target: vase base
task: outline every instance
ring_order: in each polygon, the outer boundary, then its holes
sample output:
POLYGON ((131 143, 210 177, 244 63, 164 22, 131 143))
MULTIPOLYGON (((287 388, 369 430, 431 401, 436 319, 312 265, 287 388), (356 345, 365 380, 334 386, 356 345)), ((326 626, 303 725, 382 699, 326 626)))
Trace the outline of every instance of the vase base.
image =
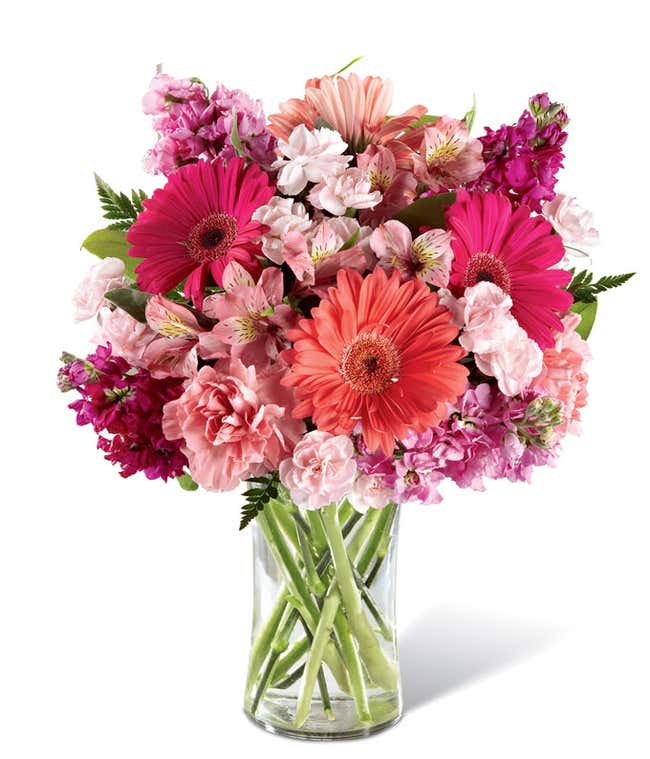
POLYGON ((336 718, 329 721, 319 700, 312 702, 312 713, 303 726, 296 728, 292 723, 291 718, 295 710, 296 699, 288 697, 265 698, 263 707, 254 717, 248 710, 244 710, 247 717, 255 724, 270 733, 301 740, 321 741, 344 740, 368 737, 391 727, 397 723, 401 717, 401 706, 398 695, 371 701, 371 711, 374 722, 366 724, 359 722, 353 701, 349 699, 332 699, 332 706, 336 718))

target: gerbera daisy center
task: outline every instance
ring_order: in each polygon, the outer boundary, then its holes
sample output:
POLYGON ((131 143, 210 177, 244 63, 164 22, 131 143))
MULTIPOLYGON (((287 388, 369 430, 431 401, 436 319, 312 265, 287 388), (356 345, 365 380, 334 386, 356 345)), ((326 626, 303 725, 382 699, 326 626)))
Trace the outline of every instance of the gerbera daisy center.
POLYGON ((236 219, 228 214, 220 213, 214 213, 204 218, 191 228, 186 244, 189 256, 194 260, 200 263, 204 263, 216 260, 225 255, 237 236, 238 228, 236 219))
POLYGON ((376 394, 384 391, 399 378, 400 363, 399 354, 395 346, 390 339, 385 336, 369 334, 361 334, 344 349, 340 364, 340 373, 344 381, 350 385, 355 391, 365 394, 376 394))
POLYGON ((464 287, 470 287, 482 281, 492 282, 502 289, 504 292, 509 293, 511 288, 511 279, 508 271, 504 263, 491 253, 476 253, 469 259, 464 278, 464 287))

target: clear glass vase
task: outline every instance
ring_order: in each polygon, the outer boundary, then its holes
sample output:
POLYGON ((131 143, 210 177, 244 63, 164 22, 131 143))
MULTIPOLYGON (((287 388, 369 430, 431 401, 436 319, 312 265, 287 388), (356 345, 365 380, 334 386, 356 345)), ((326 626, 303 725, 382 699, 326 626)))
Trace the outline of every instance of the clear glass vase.
POLYGON ((254 601, 251 649, 245 696, 245 714, 268 731, 299 738, 318 740, 367 736, 395 723, 401 715, 402 705, 395 618, 397 507, 391 504, 382 509, 369 509, 363 514, 355 511, 347 500, 313 511, 301 511, 287 499, 268 503, 253 525, 254 601))

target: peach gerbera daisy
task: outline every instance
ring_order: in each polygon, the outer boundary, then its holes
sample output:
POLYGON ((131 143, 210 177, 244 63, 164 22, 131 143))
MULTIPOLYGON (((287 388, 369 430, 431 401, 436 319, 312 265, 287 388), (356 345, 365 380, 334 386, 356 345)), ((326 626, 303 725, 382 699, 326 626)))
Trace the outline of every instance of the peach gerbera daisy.
POLYGON ((459 332, 450 322, 450 312, 438 304, 438 296, 420 281, 401 282, 397 271, 389 278, 378 268, 364 280, 358 272, 342 270, 338 273, 337 286, 329 289, 329 298, 313 309, 311 318, 301 320, 298 328, 287 333, 295 345, 283 354, 291 367, 282 384, 292 386, 299 402, 294 411, 295 417, 310 417, 319 429, 336 434, 350 434, 359 423, 368 448, 393 453, 396 438, 403 439, 409 430, 421 431, 440 422, 447 414, 446 402, 454 402, 466 387, 467 369, 458 362, 466 354, 460 346, 451 344, 459 332))
POLYGON ((296 126, 303 124, 314 130, 319 119, 332 129, 337 131, 355 152, 362 152, 368 144, 387 144, 396 138, 428 110, 423 106, 414 106, 399 116, 388 117, 392 101, 393 90, 392 83, 376 77, 361 78, 354 73, 346 77, 339 76, 335 77, 327 76, 306 81, 304 99, 292 99, 280 105, 280 113, 269 116, 269 131, 278 138, 286 141, 296 126))

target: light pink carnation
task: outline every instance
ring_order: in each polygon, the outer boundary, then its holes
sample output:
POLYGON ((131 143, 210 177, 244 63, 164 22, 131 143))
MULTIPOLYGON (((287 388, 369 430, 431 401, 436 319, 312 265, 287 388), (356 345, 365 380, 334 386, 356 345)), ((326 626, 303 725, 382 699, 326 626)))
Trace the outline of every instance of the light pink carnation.
POLYGON ((389 273, 394 269, 398 270, 403 280, 418 279, 438 287, 445 287, 448 283, 453 255, 449 233, 440 229, 432 229, 413 239, 409 228, 399 221, 391 220, 379 226, 370 236, 370 245, 379 260, 379 266, 389 273))
POLYGON ((587 255, 582 249, 597 245, 599 240, 599 232, 593 227, 593 215, 578 204, 575 198, 558 193, 553 200, 544 202, 542 206, 542 213, 561 237, 564 244, 572 247, 571 254, 587 255))
POLYGON ((312 431, 305 435, 295 447, 292 458, 282 461, 279 468, 281 482, 288 488, 295 503, 302 508, 317 509, 338 501, 350 492, 356 476, 357 468, 354 459, 354 447, 350 439, 343 435, 336 436, 324 431, 312 431))
POLYGON ((93 340, 101 345, 111 343, 112 353, 125 359, 130 365, 140 368, 147 368, 147 362, 144 355, 147 348, 157 335, 149 326, 138 321, 120 308, 113 310, 103 309, 100 315, 99 328, 93 340))
POLYGON ((512 305, 511 298, 497 286, 489 282, 481 282, 465 290, 464 298, 460 299, 464 306, 464 329, 458 341, 468 351, 473 352, 478 369, 485 374, 496 378, 499 388, 504 395, 511 397, 519 394, 530 386, 542 368, 542 352, 536 342, 529 338, 509 311, 512 305))
POLYGON ((361 513, 365 513, 370 508, 384 508, 391 501, 394 496, 394 490, 385 486, 385 479, 383 475, 376 474, 367 474, 359 473, 352 489, 348 494, 348 498, 355 510, 361 513))
POLYGON ((543 368, 534 383, 535 386, 562 403, 563 424, 556 428, 558 434, 562 435, 567 433, 580 434, 580 409, 586 405, 588 397, 587 388, 588 376, 586 368, 591 358, 591 353, 587 343, 575 330, 581 318, 578 314, 570 313, 562 319, 564 330, 556 336, 556 343, 554 347, 546 350, 543 355, 543 368))
POLYGON ((74 317, 75 321, 82 321, 95 317, 103 306, 110 306, 104 297, 105 293, 112 289, 121 288, 124 284, 124 264, 120 259, 109 257, 94 264, 79 285, 73 296, 73 305, 75 310, 74 317))
POLYGON ((289 233, 294 232, 304 233, 312 227, 312 222, 303 204, 298 202, 294 202, 292 198, 286 198, 275 196, 270 199, 269 203, 256 210, 252 217, 253 221, 258 221, 267 226, 268 230, 262 235, 262 251, 270 260, 279 265, 283 262, 282 253, 283 243, 289 233))
POLYGON ((357 168, 350 168, 338 175, 328 177, 312 188, 308 198, 310 202, 315 208, 327 211, 335 216, 343 216, 348 208, 363 209, 374 208, 381 200, 381 193, 373 189, 370 181, 364 172, 357 168))
POLYGON ((262 475, 277 468, 281 460, 290 455, 305 429, 302 420, 293 419, 291 415, 294 403, 291 391, 279 384, 284 371, 278 367, 261 374, 257 373, 255 367, 247 367, 236 358, 229 365, 212 367, 204 365, 190 382, 179 399, 166 404, 163 415, 163 432, 169 440, 183 439, 181 449, 188 459, 191 473, 194 480, 208 490, 230 490, 249 477, 262 475))

